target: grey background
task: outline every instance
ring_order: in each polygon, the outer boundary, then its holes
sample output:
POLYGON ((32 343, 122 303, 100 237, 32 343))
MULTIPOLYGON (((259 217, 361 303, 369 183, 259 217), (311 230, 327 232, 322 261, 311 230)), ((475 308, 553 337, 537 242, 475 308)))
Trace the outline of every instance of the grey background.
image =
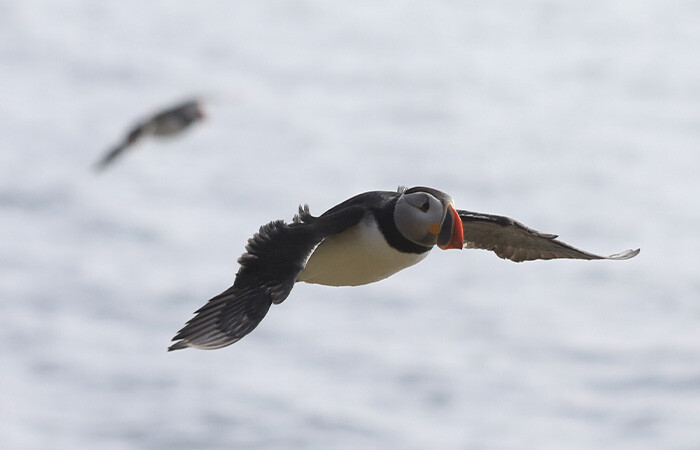
POLYGON ((697 268, 700 177, 700 6, 688 1, 499 1, 479 2, 171 1, 167 2, 3 1, 0 5, 0 69, 2 141, 0 147, 0 435, 4 448, 229 448, 694 449, 700 447, 700 281, 697 268), (433 251, 426 261, 379 283, 354 289, 300 285, 243 341, 220 351, 164 352, 172 336, 203 302, 231 285, 246 239, 269 219, 291 219, 299 203, 308 202, 316 214, 357 193, 400 185, 430 185, 451 194, 459 208, 507 215, 589 251, 606 254, 641 246, 640 256, 625 262, 554 261, 513 264, 484 251, 433 251), (210 120, 172 142, 147 142, 99 176, 90 167, 132 122, 156 108, 198 92, 216 97, 210 120))

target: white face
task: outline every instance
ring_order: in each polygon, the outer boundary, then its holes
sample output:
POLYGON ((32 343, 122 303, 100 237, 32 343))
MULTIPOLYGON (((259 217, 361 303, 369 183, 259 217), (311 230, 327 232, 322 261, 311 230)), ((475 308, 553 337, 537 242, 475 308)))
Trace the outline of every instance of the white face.
POLYGON ((397 202, 394 213, 394 220, 397 228, 402 235, 410 241, 416 244, 427 247, 431 247, 435 245, 443 223, 447 210, 440 200, 426 192, 414 192, 401 195, 397 202))

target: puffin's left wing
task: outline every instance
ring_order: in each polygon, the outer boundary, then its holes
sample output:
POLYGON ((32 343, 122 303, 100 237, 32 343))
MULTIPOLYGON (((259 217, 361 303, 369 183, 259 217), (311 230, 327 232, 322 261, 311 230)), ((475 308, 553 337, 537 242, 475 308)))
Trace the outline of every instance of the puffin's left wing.
POLYGON ((263 226, 248 242, 245 253, 238 260, 240 265, 233 286, 213 298, 195 313, 194 317, 173 337, 174 344, 169 347, 169 351, 190 347, 205 349, 217 349, 234 343, 252 331, 262 320, 273 303, 278 304, 286 299, 312 250, 326 237, 340 232, 358 222, 364 213, 364 209, 358 206, 349 208, 328 216, 316 218, 309 215, 308 208, 301 210, 294 223, 288 224, 281 220, 274 221, 263 226))
POLYGON ((522 224, 508 217, 457 210, 463 225, 464 241, 465 248, 475 248, 493 251, 501 258, 518 262, 541 259, 569 258, 574 259, 596 260, 600 259, 621 260, 632 258, 638 254, 640 250, 629 250, 608 256, 601 256, 580 250, 556 239, 557 235, 541 233, 522 224))
POLYGON ((144 137, 147 135, 152 133, 153 127, 153 123, 146 121, 148 122, 142 122, 132 127, 123 141, 114 147, 97 162, 95 166, 96 170, 103 170, 108 166, 118 157, 144 137))

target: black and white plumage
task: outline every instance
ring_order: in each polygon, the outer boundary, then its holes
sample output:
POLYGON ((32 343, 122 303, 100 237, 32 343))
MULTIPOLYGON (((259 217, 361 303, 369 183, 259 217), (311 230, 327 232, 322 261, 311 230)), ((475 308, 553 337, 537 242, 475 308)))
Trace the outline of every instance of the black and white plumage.
POLYGON ((202 101, 198 99, 189 99, 159 112, 133 126, 122 141, 107 152, 96 164, 96 169, 103 170, 128 149, 141 140, 149 136, 158 137, 169 137, 174 136, 186 130, 193 124, 205 118, 206 116, 202 101))
POLYGON ((410 189, 399 188, 398 192, 376 191, 363 193, 346 200, 317 217, 311 215, 307 206, 299 208, 299 213, 289 225, 280 219, 264 225, 248 242, 245 253, 238 260, 240 266, 232 286, 206 303, 177 334, 169 351, 190 347, 205 349, 216 349, 232 344, 251 332, 265 316, 272 304, 278 304, 285 300, 297 281, 335 286, 353 286, 376 282, 421 261, 435 245, 443 249, 479 248, 494 251, 497 256, 517 262, 540 259, 566 258, 591 260, 596 259, 624 260, 636 256, 640 250, 630 250, 605 257, 579 250, 556 239, 556 235, 540 233, 506 217, 456 210, 450 196, 433 188, 415 187, 410 189))

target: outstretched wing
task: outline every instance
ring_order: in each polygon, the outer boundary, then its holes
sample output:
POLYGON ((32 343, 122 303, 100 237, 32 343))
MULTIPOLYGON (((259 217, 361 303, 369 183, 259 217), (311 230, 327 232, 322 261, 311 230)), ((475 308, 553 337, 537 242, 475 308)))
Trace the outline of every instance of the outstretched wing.
POLYGON ((631 258, 637 255, 640 250, 629 250, 608 256, 601 256, 580 250, 556 239, 557 235, 541 233, 507 217, 457 210, 463 224, 464 242, 465 248, 475 248, 493 251, 501 258, 518 262, 541 259, 548 259, 563 258, 593 260, 601 259, 622 260, 631 258))
POLYGON ((279 304, 289 295, 297 276, 302 270, 311 252, 325 237, 339 232, 357 223, 365 212, 360 208, 349 208, 336 214, 322 218, 311 217, 307 209, 300 212, 300 219, 289 225, 280 220, 271 222, 263 226, 248 242, 245 253, 238 260, 240 265, 233 286, 210 300, 196 314, 173 338, 174 344, 169 347, 169 351, 190 347, 205 349, 217 349, 234 343, 252 331, 262 320, 273 303, 279 304))
POLYGON ((147 123, 143 123, 135 126, 131 129, 124 140, 119 144, 114 147, 107 153, 94 165, 97 170, 103 170, 113 162, 118 157, 144 136, 144 134, 150 132, 152 126, 147 123))

